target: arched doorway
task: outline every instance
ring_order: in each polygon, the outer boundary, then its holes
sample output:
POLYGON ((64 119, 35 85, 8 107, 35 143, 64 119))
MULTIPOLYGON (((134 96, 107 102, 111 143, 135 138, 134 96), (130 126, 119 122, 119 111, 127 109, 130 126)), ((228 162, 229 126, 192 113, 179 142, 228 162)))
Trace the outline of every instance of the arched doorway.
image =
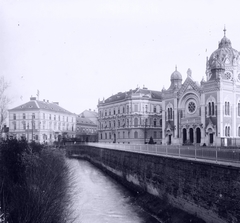
POLYGON ((183 128, 183 144, 186 143, 187 137, 187 132, 185 128, 183 128))
POLYGON ((168 135, 168 144, 171 145, 171 139, 172 135, 168 135))
POLYGON ((194 141, 193 132, 193 128, 191 128, 189 129, 190 143, 193 143, 194 141))
POLYGON ((197 128, 196 131, 196 143, 200 143, 201 141, 201 132, 200 128, 197 128))

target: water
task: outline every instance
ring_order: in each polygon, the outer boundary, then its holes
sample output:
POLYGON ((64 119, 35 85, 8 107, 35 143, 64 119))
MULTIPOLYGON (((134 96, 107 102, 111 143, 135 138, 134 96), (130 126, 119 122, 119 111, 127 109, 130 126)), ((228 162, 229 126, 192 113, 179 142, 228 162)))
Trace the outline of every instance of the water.
POLYGON ((73 192, 71 196, 72 200, 71 215, 72 217, 76 218, 75 223, 142 223, 147 222, 156 223, 160 221, 158 221, 135 204, 131 202, 133 199, 130 192, 99 170, 87 161, 80 160, 72 159, 68 161, 70 166, 72 170, 74 186, 72 188, 73 192))

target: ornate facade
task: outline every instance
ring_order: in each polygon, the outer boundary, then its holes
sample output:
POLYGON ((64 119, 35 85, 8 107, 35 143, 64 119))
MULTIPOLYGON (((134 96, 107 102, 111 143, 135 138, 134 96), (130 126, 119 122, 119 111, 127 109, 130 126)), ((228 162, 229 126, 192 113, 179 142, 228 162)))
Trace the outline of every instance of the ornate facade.
POLYGON ((126 92, 121 92, 117 94, 112 96, 105 100, 99 101, 98 106, 98 115, 99 137, 98 135, 99 142, 114 143, 142 144, 149 141, 151 137, 152 137, 154 143, 160 144, 162 140, 162 121, 161 92, 148 90, 147 88, 139 88, 126 92))
POLYGON ((183 82, 181 73, 175 69, 171 76, 171 85, 167 90, 163 89, 160 93, 144 89, 138 89, 124 93, 120 93, 98 103, 99 113, 99 141, 106 142, 135 143, 146 143, 151 135, 156 143, 171 144, 179 145, 184 144, 190 145, 191 144, 219 146, 224 145, 240 145, 240 53, 236 50, 232 48, 231 42, 226 36, 226 31, 224 28, 224 36, 219 43, 218 49, 212 53, 206 64, 206 81, 203 79, 200 84, 193 80, 192 73, 188 68, 186 80, 183 82))
POLYGON ((206 70, 206 81, 202 80, 200 85, 192 79, 192 73, 190 69, 187 72, 187 79, 182 84, 182 76, 176 69, 171 76, 171 85, 168 90, 162 90, 163 124, 163 143, 168 144, 191 144, 222 145, 240 145, 240 53, 236 50, 232 48, 231 42, 226 36, 226 31, 224 28, 224 36, 220 41, 218 49, 214 51, 207 61, 206 70))

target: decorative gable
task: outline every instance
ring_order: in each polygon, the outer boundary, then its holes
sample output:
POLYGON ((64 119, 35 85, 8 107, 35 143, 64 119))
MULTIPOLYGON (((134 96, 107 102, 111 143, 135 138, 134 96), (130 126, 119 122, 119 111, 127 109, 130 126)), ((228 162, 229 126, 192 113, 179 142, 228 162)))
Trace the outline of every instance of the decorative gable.
POLYGON ((200 95, 201 91, 201 87, 196 84, 196 82, 195 82, 190 78, 192 77, 187 77, 187 78, 181 87, 178 92, 178 97, 180 97, 186 92, 190 90, 193 90, 199 93, 200 95))

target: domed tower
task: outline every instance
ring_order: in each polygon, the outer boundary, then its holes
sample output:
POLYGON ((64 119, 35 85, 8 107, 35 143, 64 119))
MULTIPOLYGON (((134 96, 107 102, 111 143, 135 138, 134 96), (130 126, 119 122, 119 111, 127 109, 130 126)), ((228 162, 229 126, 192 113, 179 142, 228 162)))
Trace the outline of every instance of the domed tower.
POLYGON ((231 42, 226 36, 226 30, 224 27, 224 36, 219 43, 218 48, 218 49, 213 52, 210 57, 207 61, 206 76, 207 74, 207 81, 211 80, 222 79, 232 81, 237 79, 240 80, 240 55, 238 51, 232 48, 231 42))
POLYGON ((182 83, 182 76, 180 72, 178 70, 177 72, 177 67, 175 67, 175 71, 171 74, 171 84, 169 88, 170 89, 179 89, 181 87, 182 83))

